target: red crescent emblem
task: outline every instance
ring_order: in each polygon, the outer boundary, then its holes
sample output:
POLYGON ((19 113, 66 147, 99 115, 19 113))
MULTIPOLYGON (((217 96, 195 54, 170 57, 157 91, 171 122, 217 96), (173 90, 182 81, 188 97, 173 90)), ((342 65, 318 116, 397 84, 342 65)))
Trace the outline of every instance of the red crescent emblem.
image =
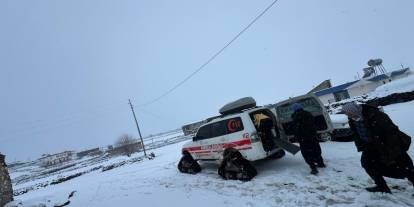
POLYGON ((227 127, 230 132, 235 132, 237 130, 239 123, 238 125, 237 120, 233 119, 231 120, 229 120, 228 124, 227 122, 227 127))

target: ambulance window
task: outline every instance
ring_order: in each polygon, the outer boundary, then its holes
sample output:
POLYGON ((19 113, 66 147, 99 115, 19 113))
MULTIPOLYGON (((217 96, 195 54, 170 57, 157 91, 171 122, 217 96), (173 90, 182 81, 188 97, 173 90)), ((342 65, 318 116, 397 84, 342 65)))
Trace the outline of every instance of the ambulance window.
POLYGON ((244 129, 242 121, 240 117, 235 117, 237 118, 233 118, 225 120, 224 120, 214 123, 211 124, 211 137, 217 137, 241 131, 244 129))
POLYGON ((226 125, 224 121, 219 121, 221 122, 212 123, 211 126, 211 135, 212 133, 211 137, 216 137, 224 135, 227 133, 226 125))
POLYGON ((193 139, 193 141, 195 141, 207 139, 221 136, 237 132, 244 130, 243 124, 241 118, 239 117, 235 117, 237 118, 233 118, 209 124, 202 127, 198 130, 197 134, 193 139))
POLYGON ((211 136, 211 125, 209 124, 210 125, 206 125, 202 127, 198 130, 197 134, 194 138, 193 141, 196 141, 210 138, 211 136))

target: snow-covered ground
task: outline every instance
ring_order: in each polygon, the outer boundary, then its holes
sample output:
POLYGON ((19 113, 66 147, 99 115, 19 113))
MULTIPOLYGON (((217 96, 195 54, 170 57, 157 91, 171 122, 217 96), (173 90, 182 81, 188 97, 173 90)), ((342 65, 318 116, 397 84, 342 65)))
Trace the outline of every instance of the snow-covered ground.
MULTIPOLYGON (((365 192, 364 188, 374 184, 360 166, 360 155, 356 150, 353 143, 344 143, 328 142, 322 144, 323 155, 327 162, 328 167, 322 170, 318 176, 309 175, 309 170, 300 154, 295 156, 289 155, 279 160, 266 160, 253 163, 260 174, 250 182, 230 181, 222 180, 216 173, 217 163, 201 163, 203 171, 196 175, 180 174, 176 167, 179 159, 181 146, 190 137, 186 137, 178 130, 173 130, 167 133, 158 134, 144 139, 147 146, 156 156, 154 160, 143 159, 141 154, 134 154, 131 158, 125 157, 108 158, 104 157, 89 157, 60 166, 61 170, 40 168, 33 163, 27 163, 18 168, 11 168, 11 175, 15 189, 24 194, 15 197, 18 206, 52 206, 70 201, 69 206, 164 206, 168 205, 195 206, 285 206, 414 206, 414 189, 408 181, 403 180, 387 179, 393 189, 394 195, 373 194, 365 192), (79 174, 83 174, 63 183, 51 184, 57 180, 79 174), (115 169, 103 170, 115 165, 115 169), (72 192, 74 197, 67 198, 72 192)), ((399 126, 401 130, 414 137, 414 129, 412 125, 414 119, 414 101, 386 106, 384 109, 399 126)), ((373 92, 368 94, 368 98, 382 97, 391 94, 414 90, 414 74, 405 78, 392 82, 378 88, 373 92)), ((331 117, 333 122, 343 123, 347 121, 346 116, 338 114, 331 117)), ((409 154, 414 158, 414 148, 410 149, 409 154)))
MULTIPOLYGON (((378 193, 368 193, 363 189, 374 184, 360 166, 360 154, 356 150, 353 143, 345 143, 327 142, 322 144, 323 154, 328 167, 321 170, 318 176, 309 175, 309 170, 300 154, 294 156, 288 155, 279 160, 265 160, 254 163, 259 173, 251 182, 223 180, 216 173, 217 163, 202 163, 203 171, 196 175, 180 174, 176 168, 183 142, 152 150, 156 155, 155 159, 135 162, 104 172, 100 170, 94 171, 73 179, 56 185, 52 185, 15 197, 17 203, 22 202, 21 206, 34 206, 42 204, 49 206, 65 203, 70 193, 76 191, 70 201, 69 206, 86 206, 90 207, 117 206, 195 206, 199 207, 224 206, 384 206, 414 206, 413 187, 407 180, 386 179, 393 191, 392 196, 378 193)), ((386 111, 403 131, 414 137, 414 129, 411 125, 414 121, 414 102, 384 106, 386 111)), ((408 153, 414 158, 413 146, 408 153)), ((21 187, 17 184, 14 188, 21 187)))
POLYGON ((396 93, 409 92, 414 90, 414 75, 411 71, 408 76, 401 79, 398 79, 392 82, 386 84, 379 87, 374 91, 369 94, 367 94, 371 97, 384 97, 393 93, 396 93))

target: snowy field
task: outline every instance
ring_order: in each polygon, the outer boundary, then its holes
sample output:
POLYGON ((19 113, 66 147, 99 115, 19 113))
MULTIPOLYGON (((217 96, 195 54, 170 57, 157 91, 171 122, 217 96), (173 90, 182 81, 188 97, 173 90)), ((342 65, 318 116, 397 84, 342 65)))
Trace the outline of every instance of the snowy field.
MULTIPOLYGON (((222 180, 216 173, 217 163, 201 163, 203 170, 200 174, 194 175, 180 174, 176 168, 177 163, 180 158, 180 149, 187 137, 183 137, 181 132, 174 130, 167 133, 158 134, 145 139, 147 146, 156 156, 154 160, 143 159, 141 154, 135 154, 131 158, 125 157, 106 158, 102 157, 88 158, 77 160, 67 164, 67 168, 60 170, 41 168, 32 163, 11 171, 11 175, 15 191, 24 192, 28 189, 27 193, 15 197, 17 206, 52 206, 66 204, 70 206, 163 206, 168 205, 195 206, 299 206, 414 206, 414 189, 408 181, 391 179, 387 180, 394 194, 390 195, 374 194, 365 192, 364 188, 374 184, 359 165, 360 153, 357 153, 353 143, 340 143, 330 142, 322 144, 323 155, 326 160, 328 167, 321 170, 318 176, 309 175, 309 171, 300 154, 295 156, 289 155, 280 160, 266 160, 253 163, 259 172, 258 176, 249 182, 231 181, 222 180), (57 180, 80 173, 83 175, 58 184, 50 184, 57 180), (113 169, 105 170, 112 165, 117 166, 113 169), (69 194, 74 195, 68 199, 69 194)), ((414 135, 412 124, 414 120, 414 101, 406 103, 396 104, 384 107, 385 110, 404 132, 412 136, 414 135)), ((367 96, 372 97, 381 97, 397 92, 413 91, 414 74, 405 78, 382 86, 367 96)), ((409 154, 414 158, 414 151, 411 147, 409 154)))
MULTIPOLYGON (((107 171, 95 171, 56 185, 52 185, 15 197, 20 206, 53 206, 57 204, 62 204, 68 201, 68 195, 76 191, 70 199, 68 206, 84 206, 93 207, 116 206, 151 206, 155 207, 176 206, 218 207, 225 206, 380 206, 388 207, 393 206, 414 206, 414 187, 406 180, 386 179, 393 192, 392 195, 365 192, 364 188, 374 184, 360 166, 360 153, 357 152, 353 143, 326 142, 322 144, 323 154, 328 168, 320 170, 319 176, 309 175, 309 169, 303 160, 300 154, 293 156, 289 154, 280 160, 265 160, 254 163, 259 173, 251 182, 223 180, 216 173, 217 163, 200 163, 204 170, 196 175, 180 174, 176 168, 180 155, 180 149, 183 142, 152 150, 156 155, 155 159, 136 162, 107 171)), ((414 102, 386 106, 385 110, 400 127, 404 131, 414 137, 414 129, 411 125, 414 121, 414 102)), ((414 151, 412 146, 408 154, 414 158, 414 151)), ((135 158, 142 155, 138 153, 135 158)), ((13 187, 19 188, 19 185, 13 187)))

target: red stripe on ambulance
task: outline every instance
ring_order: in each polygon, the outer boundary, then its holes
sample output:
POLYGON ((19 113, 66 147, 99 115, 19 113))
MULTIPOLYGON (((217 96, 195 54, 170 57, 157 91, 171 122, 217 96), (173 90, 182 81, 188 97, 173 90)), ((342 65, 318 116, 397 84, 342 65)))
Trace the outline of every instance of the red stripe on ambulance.
MULTIPOLYGON (((247 145, 250 145, 251 143, 250 139, 243 139, 241 140, 240 140, 228 143, 215 144, 200 146, 184 148, 183 151, 185 151, 197 153, 206 153, 223 149, 230 148, 235 148, 247 145)), ((247 148, 241 148, 243 149, 238 149, 240 150, 249 149, 247 148)))

